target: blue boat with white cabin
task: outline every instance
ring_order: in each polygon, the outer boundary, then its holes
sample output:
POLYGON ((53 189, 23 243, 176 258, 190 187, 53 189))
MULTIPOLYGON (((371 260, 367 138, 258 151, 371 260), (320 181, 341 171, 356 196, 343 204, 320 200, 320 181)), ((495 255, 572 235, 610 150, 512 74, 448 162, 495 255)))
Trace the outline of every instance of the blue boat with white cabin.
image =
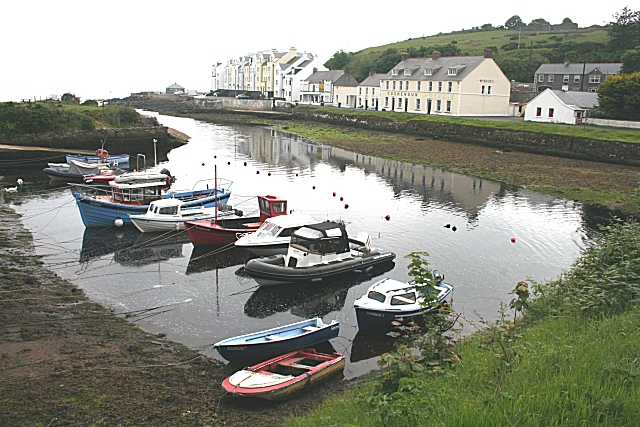
POLYGON ((233 362, 239 361, 264 360, 293 351, 309 347, 329 340, 338 337, 339 331, 339 323, 336 319, 329 323, 324 323, 320 317, 310 319, 266 330, 230 338, 217 342, 213 347, 227 360, 233 362))
POLYGON ((169 191, 171 176, 167 174, 157 173, 135 172, 121 175, 109 183, 109 190, 86 185, 76 185, 73 194, 85 227, 99 227, 133 225, 128 214, 144 214, 151 202, 162 199, 173 198, 181 200, 183 209, 202 207, 208 208, 226 204, 231 194, 230 186, 232 182, 225 180, 210 180, 198 181, 191 190, 177 191, 169 191))

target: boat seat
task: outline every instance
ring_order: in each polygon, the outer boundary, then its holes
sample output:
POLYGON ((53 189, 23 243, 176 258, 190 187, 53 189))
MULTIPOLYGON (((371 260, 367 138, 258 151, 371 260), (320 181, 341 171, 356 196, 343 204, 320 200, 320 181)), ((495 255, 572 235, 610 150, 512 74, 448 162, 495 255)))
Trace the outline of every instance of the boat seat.
POLYGON ((270 341, 276 341, 284 339, 285 338, 275 335, 267 335, 265 338, 270 341))
POLYGON ((294 363, 292 363, 287 366, 289 366, 300 369, 309 370, 313 368, 313 366, 310 366, 302 364, 294 363))
POLYGON ((308 326, 301 328, 305 331, 310 332, 315 331, 319 329, 321 329, 320 328, 313 326, 308 326))

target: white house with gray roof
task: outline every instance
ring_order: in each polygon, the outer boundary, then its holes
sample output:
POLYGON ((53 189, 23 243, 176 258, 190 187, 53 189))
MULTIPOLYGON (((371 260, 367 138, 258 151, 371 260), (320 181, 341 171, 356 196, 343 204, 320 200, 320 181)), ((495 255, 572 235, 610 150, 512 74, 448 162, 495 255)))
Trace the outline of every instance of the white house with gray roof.
POLYGON ((380 109, 390 111, 457 116, 507 116, 509 112, 510 82, 492 58, 492 49, 486 49, 484 56, 440 57, 440 52, 435 50, 431 58, 411 58, 403 54, 403 60, 390 70, 381 80, 380 109))
POLYGON ((375 110, 379 110, 380 97, 381 91, 381 80, 388 74, 384 73, 377 73, 373 70, 371 70, 368 76, 358 85, 355 100, 355 105, 350 107, 375 110))
POLYGON ((542 92, 547 89, 570 91, 596 92, 600 84, 605 81, 609 75, 616 75, 620 73, 622 63, 574 63, 567 62, 561 63, 542 64, 535 73, 534 80, 538 92, 542 92))
POLYGON ((316 71, 307 78, 301 82, 300 95, 300 103, 317 105, 334 104, 335 100, 335 87, 357 87, 358 83, 356 79, 349 73, 343 70, 329 70, 327 71, 316 71))
POLYGON ((595 107, 598 103, 598 97, 597 93, 591 92, 582 92, 576 91, 572 92, 557 90, 547 89, 532 100, 527 105, 524 116, 525 121, 553 123, 580 124, 586 115, 587 111, 595 107))

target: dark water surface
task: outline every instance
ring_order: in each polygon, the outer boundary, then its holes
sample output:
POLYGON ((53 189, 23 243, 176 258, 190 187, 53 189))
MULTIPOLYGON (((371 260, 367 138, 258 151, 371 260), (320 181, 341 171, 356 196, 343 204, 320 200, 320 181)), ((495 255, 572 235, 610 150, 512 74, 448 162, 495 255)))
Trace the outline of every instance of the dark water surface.
MULTIPOLYGON (((344 377, 352 378, 375 368, 378 355, 394 347, 386 337, 373 340, 357 336, 356 319, 352 304, 375 280, 385 277, 408 280, 406 254, 413 250, 428 251, 431 266, 446 275, 446 280, 455 286, 453 308, 471 318, 495 318, 500 302, 512 299, 509 293, 520 280, 533 279, 539 281, 555 278, 570 265, 590 241, 601 218, 577 203, 520 189, 509 189, 501 184, 439 169, 365 156, 322 145, 300 137, 260 127, 219 126, 182 118, 158 116, 159 121, 193 137, 188 144, 169 153, 169 161, 164 165, 177 179, 175 189, 191 188, 198 180, 213 177, 215 164, 220 177, 233 181, 230 203, 248 215, 257 212, 256 194, 269 194, 287 198, 290 209, 311 214, 319 219, 343 219, 351 236, 363 230, 371 234, 373 246, 394 251, 397 255, 395 263, 377 277, 363 277, 305 287, 259 288, 255 281, 243 273, 244 254, 236 249, 210 253, 193 247, 185 233, 145 235, 132 228, 85 229, 69 189, 46 190, 34 184, 35 193, 11 198, 13 208, 23 215, 24 224, 33 233, 38 254, 46 255, 45 263, 62 277, 75 282, 93 300, 124 314, 150 333, 166 333, 168 338, 205 352, 209 357, 220 358, 209 346, 219 340, 316 316, 341 320, 340 338, 330 341, 334 349, 349 356, 344 377)), ((21 177, 30 182, 46 179, 46 175, 38 173, 21 177)), ((5 182, 15 182, 15 177, 5 177, 5 182)))

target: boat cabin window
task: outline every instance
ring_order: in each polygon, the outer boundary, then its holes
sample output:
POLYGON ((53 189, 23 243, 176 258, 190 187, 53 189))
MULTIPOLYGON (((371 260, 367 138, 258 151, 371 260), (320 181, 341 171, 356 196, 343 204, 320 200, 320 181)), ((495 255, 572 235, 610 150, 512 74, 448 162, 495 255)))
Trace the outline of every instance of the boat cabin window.
POLYGON ((342 253, 349 252, 348 240, 341 238, 333 238, 311 239, 305 238, 292 233, 290 245, 296 248, 310 253, 322 255, 336 253, 342 253))
POLYGON ((385 295, 375 291, 370 291, 368 294, 368 298, 382 303, 385 301, 385 295))
POLYGON ((416 296, 415 292, 411 292, 409 293, 402 294, 400 295, 396 295, 391 298, 391 305, 403 305, 414 304, 416 301, 416 296))
POLYGON ((287 206, 287 202, 285 201, 277 202, 273 202, 270 208, 270 201, 266 199, 259 198, 259 208, 262 213, 267 213, 270 217, 273 209, 273 214, 281 214, 286 212, 287 206))
POLYGON ((166 207, 162 207, 160 208, 158 213, 161 215, 177 215, 178 211, 178 206, 168 206, 166 207))
POLYGON ((281 228, 281 227, 278 226, 272 223, 267 223, 265 222, 260 228, 257 233, 257 237, 259 238, 270 237, 276 236, 281 228))
POLYGON ((297 228, 295 227, 288 227, 290 228, 285 228, 280 232, 279 237, 290 237, 295 230, 296 232, 297 228))

